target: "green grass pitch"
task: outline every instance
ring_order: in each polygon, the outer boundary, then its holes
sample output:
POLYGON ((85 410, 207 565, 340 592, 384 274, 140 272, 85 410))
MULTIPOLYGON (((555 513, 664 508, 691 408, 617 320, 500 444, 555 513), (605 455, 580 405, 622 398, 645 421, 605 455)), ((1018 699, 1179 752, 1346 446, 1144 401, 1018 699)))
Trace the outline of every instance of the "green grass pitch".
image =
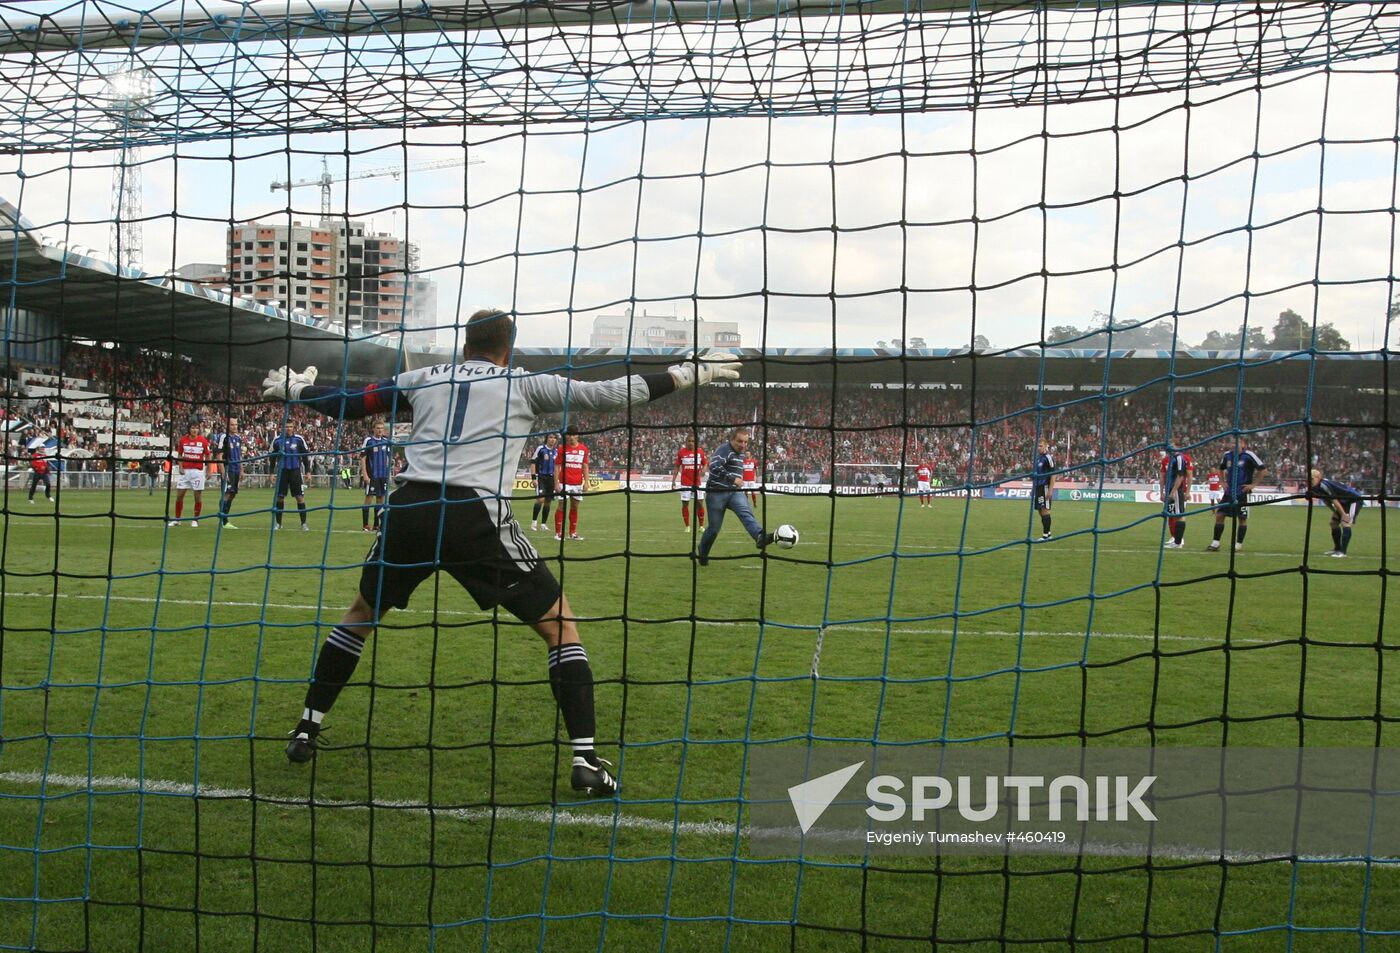
MULTIPOLYGON (((1397 519, 1365 509, 1348 560, 1330 560, 1325 513, 1297 507, 1255 507, 1245 552, 1208 555, 1209 516, 1190 518, 1186 551, 1162 551, 1162 521, 1152 506, 1058 504, 1052 542, 1030 544, 1026 503, 941 498, 931 512, 890 499, 769 497, 765 523, 793 522, 803 533, 799 547, 761 559, 736 525, 727 527, 708 569, 694 565, 674 497, 605 495, 584 502, 580 544, 534 534, 570 594, 597 677, 600 747, 619 767, 623 803, 579 804, 566 788, 542 645, 525 628, 482 612, 446 576, 420 589, 410 610, 389 617, 327 723, 326 748, 312 766, 289 766, 282 753, 320 640, 352 596, 370 538, 360 532, 357 492, 314 493, 310 532, 271 533, 267 510, 238 515, 239 532, 164 527, 165 499, 141 491, 65 493, 61 517, 12 491, 3 528, 3 641, 0 645, 0 948, 59 950, 889 950, 1322 951, 1400 948, 1400 870, 1394 865, 1036 857, 756 863, 745 855, 742 765, 752 744, 790 739, 980 739, 1063 745, 1388 745, 1397 743, 1397 519), (819 678, 812 678, 813 653, 824 622, 819 678)), ((238 510, 269 506, 267 490, 245 490, 238 510)))

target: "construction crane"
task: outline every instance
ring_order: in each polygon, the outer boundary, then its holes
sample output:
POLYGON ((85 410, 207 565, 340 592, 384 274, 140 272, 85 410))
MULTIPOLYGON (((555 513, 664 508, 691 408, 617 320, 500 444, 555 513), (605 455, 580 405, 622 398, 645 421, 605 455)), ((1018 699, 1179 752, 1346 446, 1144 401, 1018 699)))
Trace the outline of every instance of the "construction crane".
POLYGON ((330 174, 327 157, 322 158, 322 172, 319 177, 297 181, 273 181, 269 190, 290 192, 294 188, 306 186, 319 186, 321 191, 321 218, 329 218, 331 214, 331 187, 332 183, 380 177, 390 177, 397 179, 410 172, 459 167, 481 164, 484 160, 472 157, 424 161, 391 167, 384 167, 352 172, 345 175, 334 176, 330 174))

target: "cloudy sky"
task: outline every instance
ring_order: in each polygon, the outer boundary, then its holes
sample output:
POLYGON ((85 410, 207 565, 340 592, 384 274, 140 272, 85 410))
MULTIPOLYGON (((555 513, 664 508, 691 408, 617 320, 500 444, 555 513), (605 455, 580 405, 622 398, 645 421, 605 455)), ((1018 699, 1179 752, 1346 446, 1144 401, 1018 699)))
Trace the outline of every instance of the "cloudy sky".
MULTIPOLYGON (((1237 86, 1164 94, 1085 104, 871 117, 674 119, 595 125, 482 126, 211 141, 143 151, 145 265, 153 273, 196 261, 220 261, 229 221, 314 221, 319 211, 318 189, 270 192, 273 180, 313 178, 328 154, 333 174, 461 156, 464 148, 482 164, 336 185, 334 208, 421 244, 421 265, 438 279, 442 320, 491 304, 519 312, 524 345, 585 345, 594 316, 634 306, 660 313, 739 321, 747 346, 869 346, 879 339, 922 336, 931 346, 959 346, 981 333, 999 347, 1036 342, 1055 324, 1087 325, 1095 311, 1133 322, 1180 314, 1179 338, 1193 346, 1211 329, 1271 323, 1284 307, 1335 324, 1357 348, 1382 347, 1395 267, 1397 80, 1392 63, 1365 63, 1260 91, 1237 86)), ((0 156, 0 193, 50 235, 106 249, 115 152, 0 156)))

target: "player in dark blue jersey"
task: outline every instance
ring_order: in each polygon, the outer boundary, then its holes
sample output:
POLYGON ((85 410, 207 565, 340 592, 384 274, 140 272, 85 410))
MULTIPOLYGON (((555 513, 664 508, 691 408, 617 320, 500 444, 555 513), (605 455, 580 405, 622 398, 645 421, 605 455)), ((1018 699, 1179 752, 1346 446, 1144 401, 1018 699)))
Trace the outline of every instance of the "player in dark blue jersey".
POLYGON ((542 524, 547 527, 551 508, 551 502, 555 495, 555 483, 557 448, 558 437, 553 432, 546 436, 545 442, 537 447, 531 462, 531 470, 536 492, 536 496, 532 511, 531 530, 538 530, 542 524))
POLYGON ((303 474, 306 459, 312 453, 303 436, 295 433, 294 423, 289 420, 284 425, 283 434, 272 441, 270 452, 274 462, 276 477, 275 502, 274 506, 275 530, 281 530, 284 501, 290 491, 297 503, 302 531, 308 531, 303 474))
POLYGON ((1331 512, 1330 526, 1334 547, 1326 556, 1337 558, 1346 558, 1355 522, 1364 503, 1364 495, 1353 486, 1339 481, 1324 478, 1320 470, 1314 469, 1310 471, 1308 497, 1327 504, 1331 512))
POLYGON ((1163 451, 1161 483, 1164 512, 1167 518, 1170 537, 1166 548, 1180 549, 1184 547, 1185 515, 1190 496, 1192 478, 1195 470, 1193 460, 1187 452, 1168 447, 1163 451))
POLYGON ((1247 531, 1249 494, 1255 485, 1258 473, 1265 471, 1268 467, 1257 454, 1247 448, 1245 436, 1237 437, 1237 448, 1226 452, 1223 456, 1219 468, 1224 481, 1224 494, 1216 512, 1213 540, 1206 551, 1214 552, 1219 550, 1226 518, 1235 518, 1237 522, 1235 549, 1242 550, 1247 531))
POLYGON ((376 532, 380 529, 382 511, 387 492, 387 485, 392 473, 392 442, 388 435, 388 425, 381 422, 375 424, 373 435, 364 439, 361 449, 361 474, 366 493, 362 508, 362 527, 364 532, 376 532), (373 521, 371 525, 371 510, 373 514, 373 521))
POLYGON ((244 444, 243 438, 237 433, 238 421, 230 419, 227 432, 216 434, 214 438, 215 452, 222 463, 224 489, 220 500, 219 515, 223 527, 229 529, 239 528, 230 522, 229 515, 232 503, 239 491, 241 479, 244 444))
POLYGON ((1056 464, 1049 441, 1042 439, 1039 443, 1033 478, 1033 509, 1040 513, 1042 529, 1041 541, 1051 539, 1051 507, 1055 477, 1056 464))

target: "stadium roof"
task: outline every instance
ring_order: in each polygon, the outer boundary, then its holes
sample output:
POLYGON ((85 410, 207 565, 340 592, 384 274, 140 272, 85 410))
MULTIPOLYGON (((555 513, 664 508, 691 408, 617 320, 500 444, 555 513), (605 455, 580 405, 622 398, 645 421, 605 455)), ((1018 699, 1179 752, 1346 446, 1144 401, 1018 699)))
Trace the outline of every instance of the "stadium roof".
MULTIPOLYGON (((92 249, 51 240, 0 197, 0 304, 59 315, 65 335, 172 351, 223 366, 231 347, 237 347, 237 363, 247 368, 314 364, 333 374, 343 367, 352 378, 371 379, 446 359, 446 351, 401 347, 397 333, 352 338, 330 322, 230 295, 184 279, 119 268, 92 249)), ((1311 352, 1061 348, 1032 346, 1009 349, 930 348, 904 351, 881 348, 738 348, 740 359, 763 364, 762 373, 746 372, 746 380, 830 383, 898 382, 944 384, 1133 386, 1172 375, 1209 386, 1237 386, 1240 374, 1249 387, 1289 386, 1306 382, 1326 386, 1397 387, 1396 378, 1385 374, 1389 361, 1400 360, 1400 351, 1311 352)), ((516 352, 516 363, 533 371, 573 368, 583 376, 615 374, 622 365, 665 366, 687 353, 678 349, 552 348, 520 347, 516 352)))

